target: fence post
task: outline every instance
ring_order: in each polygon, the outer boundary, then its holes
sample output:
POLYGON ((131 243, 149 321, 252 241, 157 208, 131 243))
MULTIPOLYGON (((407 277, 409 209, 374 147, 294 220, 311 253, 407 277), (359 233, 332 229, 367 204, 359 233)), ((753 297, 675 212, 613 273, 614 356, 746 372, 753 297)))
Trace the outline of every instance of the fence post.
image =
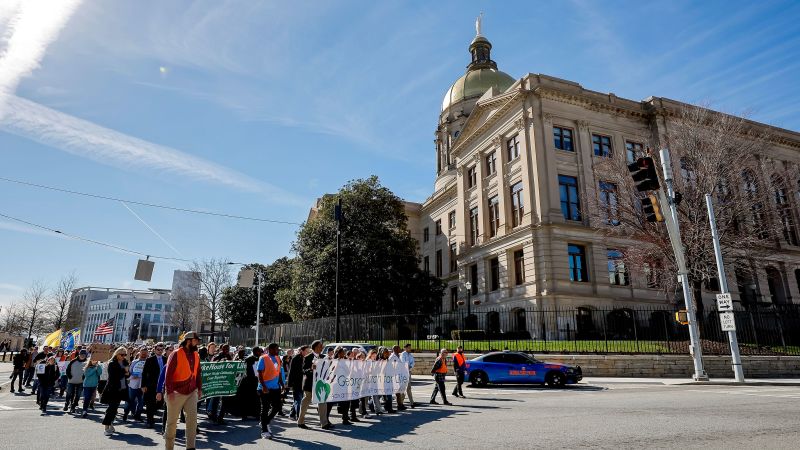
POLYGON ((780 335, 782 345, 785 353, 787 352, 786 344, 783 331, 782 320, 781 315, 779 315, 776 311, 776 321, 778 326, 778 330, 780 335))
POLYGON ((670 340, 668 323, 666 314, 661 314, 662 318, 662 320, 664 323, 664 327, 665 335, 667 343, 667 348, 669 353, 672 353, 671 342, 670 340))
POLYGON ((631 309, 633 318, 634 337, 636 345, 636 349, 637 353, 641 353, 640 348, 638 335, 637 322, 636 311, 631 309))
POLYGON ((607 314, 603 314, 603 328, 605 347, 605 353, 608 353, 608 347, 607 328, 606 324, 607 318, 607 314))
POLYGON ((757 330, 753 316, 753 312, 748 310, 752 331, 753 329, 753 337, 756 347, 759 347, 759 342, 757 330))

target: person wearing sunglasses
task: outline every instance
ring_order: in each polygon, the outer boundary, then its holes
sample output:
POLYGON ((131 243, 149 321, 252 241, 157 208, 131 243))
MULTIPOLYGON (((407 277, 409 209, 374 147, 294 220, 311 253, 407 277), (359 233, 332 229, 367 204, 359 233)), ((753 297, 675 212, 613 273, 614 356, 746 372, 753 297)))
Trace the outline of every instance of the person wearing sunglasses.
POLYGON ((144 401, 146 409, 146 421, 148 429, 154 427, 154 415, 160 408, 162 402, 156 400, 158 380, 161 370, 166 364, 166 358, 164 355, 164 344, 160 342, 154 346, 154 354, 146 359, 142 375, 141 388, 144 395, 144 401))
POLYGON ((102 422, 105 428, 105 435, 110 436, 114 434, 115 430, 113 426, 113 422, 116 417, 120 403, 128 398, 128 387, 126 375, 126 371, 128 351, 125 347, 118 347, 114 353, 108 363, 108 381, 101 397, 101 402, 108 405, 104 418, 102 422))

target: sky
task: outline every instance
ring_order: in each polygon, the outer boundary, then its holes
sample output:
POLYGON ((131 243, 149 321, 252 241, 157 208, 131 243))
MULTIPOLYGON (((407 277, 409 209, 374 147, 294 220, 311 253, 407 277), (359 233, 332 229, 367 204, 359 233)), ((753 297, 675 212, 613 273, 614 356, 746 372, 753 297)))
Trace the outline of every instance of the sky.
POLYGON ((276 223, 197 215, 52 191, 0 180, 0 306, 17 301, 35 280, 52 286, 63 275, 75 272, 80 285, 139 289, 170 288, 173 270, 186 268, 185 262, 157 259, 151 283, 132 280, 139 256, 67 237, 2 216, 7 216, 137 252, 189 260, 215 257, 231 261, 269 263, 290 253, 298 224, 304 221, 316 198, 354 179, 377 175, 385 185, 407 200, 422 202, 432 193, 435 174, 434 134, 444 92, 466 69, 476 16, 483 11, 483 33, 493 44, 492 55, 500 69, 519 79, 527 73, 542 73, 578 82, 586 88, 636 100, 656 95, 705 105, 792 130, 800 131, 800 1, 436 1, 318 1, 296 2, 127 0, 119 2, 0 0, 0 177, 115 198, 295 223, 276 223))

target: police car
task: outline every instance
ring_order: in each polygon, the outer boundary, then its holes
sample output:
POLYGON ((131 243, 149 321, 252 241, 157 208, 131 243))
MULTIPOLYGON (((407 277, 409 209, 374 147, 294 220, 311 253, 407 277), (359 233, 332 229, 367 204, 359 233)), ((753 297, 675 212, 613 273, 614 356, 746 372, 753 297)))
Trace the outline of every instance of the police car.
POLYGON ((542 362, 525 353, 504 351, 488 353, 467 361, 465 365, 465 377, 473 386, 482 387, 490 383, 503 384, 507 383, 546 384, 551 387, 561 387, 567 384, 574 384, 582 379, 582 371, 580 366, 570 366, 562 364, 542 362))

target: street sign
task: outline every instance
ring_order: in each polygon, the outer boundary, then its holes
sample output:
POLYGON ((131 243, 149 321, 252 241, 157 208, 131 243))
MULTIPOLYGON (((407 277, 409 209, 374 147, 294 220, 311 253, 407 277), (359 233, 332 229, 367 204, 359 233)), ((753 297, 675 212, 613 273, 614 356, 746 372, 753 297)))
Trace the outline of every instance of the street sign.
POLYGON ((722 312, 727 311, 732 311, 733 309, 732 298, 730 293, 721 293, 716 295, 717 305, 718 311, 722 312))
POLYGON ((733 312, 723 312, 719 314, 721 327, 722 331, 734 331, 736 330, 734 314, 733 312))

